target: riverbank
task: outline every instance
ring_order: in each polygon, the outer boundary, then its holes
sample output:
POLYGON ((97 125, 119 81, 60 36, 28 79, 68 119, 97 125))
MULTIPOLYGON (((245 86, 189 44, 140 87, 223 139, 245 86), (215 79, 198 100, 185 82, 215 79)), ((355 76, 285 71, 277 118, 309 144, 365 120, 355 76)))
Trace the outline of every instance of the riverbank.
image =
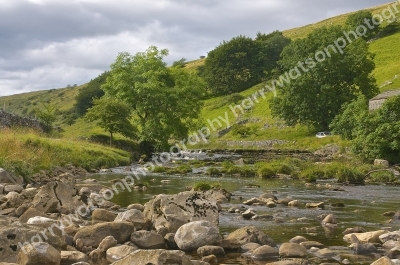
POLYGON ((209 177, 201 174, 177 175, 149 175, 138 180, 128 175, 115 175, 104 173, 81 179, 69 172, 69 178, 58 176, 59 181, 50 182, 44 185, 17 186, 24 180, 3 172, 1 182, 12 182, 2 186, 0 210, 1 236, 8 239, 1 243, 0 260, 19 263, 36 258, 40 264, 72 264, 76 263, 125 265, 134 262, 164 264, 161 260, 184 264, 230 263, 281 264, 278 260, 283 258, 292 260, 292 264, 321 264, 325 262, 340 264, 369 264, 386 255, 395 260, 398 254, 400 226, 397 188, 390 186, 339 186, 332 180, 310 184, 297 180, 286 179, 264 180, 259 178, 209 177), (202 192, 184 191, 197 183, 209 183, 220 188, 202 192), (44 243, 32 244, 39 236, 44 243), (44 253, 36 250, 44 248, 49 250, 44 253), (14 222, 20 222, 17 230, 14 222), (122 198, 133 200, 121 202, 122 198))
POLYGON ((70 165, 83 168, 89 171, 95 171, 102 168, 108 168, 125 165, 130 165, 131 161, 131 154, 125 151, 101 145, 91 143, 87 141, 80 141, 61 138, 51 138, 47 135, 43 135, 34 131, 22 129, 7 129, 0 129, 1 134, 0 141, 0 166, 14 172, 18 175, 23 176, 28 181, 31 176, 44 170, 52 170, 58 167, 63 167, 69 164, 70 165))

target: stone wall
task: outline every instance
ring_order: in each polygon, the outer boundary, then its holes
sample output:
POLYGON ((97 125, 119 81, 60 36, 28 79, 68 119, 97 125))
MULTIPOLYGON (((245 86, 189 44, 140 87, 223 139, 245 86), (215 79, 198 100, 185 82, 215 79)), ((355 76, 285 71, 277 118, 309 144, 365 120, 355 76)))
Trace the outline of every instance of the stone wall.
POLYGON ((245 147, 257 147, 272 148, 277 144, 284 144, 288 142, 289 141, 281 140, 262 140, 258 141, 227 141, 226 143, 228 147, 238 147, 236 146, 245 147))
POLYGON ((40 131, 45 131, 45 127, 38 121, 33 119, 28 118, 19 116, 14 114, 8 113, 2 110, 0 110, 0 128, 20 127, 29 128, 40 131))

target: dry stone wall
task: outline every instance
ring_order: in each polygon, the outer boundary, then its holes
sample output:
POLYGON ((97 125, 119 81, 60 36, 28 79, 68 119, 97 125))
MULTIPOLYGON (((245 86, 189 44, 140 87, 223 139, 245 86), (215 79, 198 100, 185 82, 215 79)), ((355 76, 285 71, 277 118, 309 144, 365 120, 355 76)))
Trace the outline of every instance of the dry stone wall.
POLYGON ((0 128, 21 127, 29 128, 40 131, 44 131, 46 129, 45 128, 42 123, 41 123, 37 120, 32 119, 20 116, 3 111, 5 110, 0 110, 0 128))

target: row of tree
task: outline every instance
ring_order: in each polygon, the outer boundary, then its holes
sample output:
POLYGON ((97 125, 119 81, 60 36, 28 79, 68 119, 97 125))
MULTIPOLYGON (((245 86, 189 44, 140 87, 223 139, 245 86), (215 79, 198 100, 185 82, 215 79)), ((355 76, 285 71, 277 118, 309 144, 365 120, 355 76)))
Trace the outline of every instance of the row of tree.
MULTIPOLYGON (((374 69, 373 55, 368 50, 367 40, 377 34, 379 29, 375 29, 347 44, 341 53, 332 45, 343 36, 343 32, 353 30, 373 15, 369 12, 361 11, 348 17, 345 26, 334 26, 317 29, 303 39, 291 40, 278 31, 267 34, 258 33, 255 39, 241 36, 223 42, 208 54, 204 65, 194 72, 185 70, 185 58, 175 62, 171 68, 162 60, 168 55, 168 50, 161 50, 153 46, 144 52, 134 55, 124 52, 119 54, 109 71, 90 82, 87 87, 77 96, 76 111, 81 116, 88 110, 87 119, 96 121, 112 135, 117 132, 143 142, 149 142, 164 148, 170 139, 182 139, 188 135, 189 130, 196 122, 202 106, 201 99, 211 95, 225 95, 242 91, 258 83, 276 78, 281 84, 277 88, 277 96, 271 102, 273 116, 283 119, 289 125, 302 124, 317 130, 326 130, 335 118, 335 124, 346 124, 339 122, 343 108, 361 96, 368 99, 379 93, 376 82, 371 74, 374 69), (325 52, 322 60, 317 57, 317 51, 325 52), (287 78, 285 85, 282 76, 287 78), (290 73, 289 79, 285 73, 290 73)), ((339 126, 331 125, 338 131, 339 126)))

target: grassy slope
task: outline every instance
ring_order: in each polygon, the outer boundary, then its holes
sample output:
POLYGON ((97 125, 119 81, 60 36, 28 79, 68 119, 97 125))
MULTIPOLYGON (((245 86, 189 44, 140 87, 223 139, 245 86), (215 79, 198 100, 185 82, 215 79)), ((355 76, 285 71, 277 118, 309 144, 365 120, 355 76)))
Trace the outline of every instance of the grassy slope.
POLYGON ((0 131, 1 135, 0 140, 0 166, 10 170, 16 170, 19 174, 24 173, 28 175, 38 172, 43 169, 50 169, 56 166, 61 166, 70 164, 88 169, 106 167, 106 168, 118 165, 128 165, 130 162, 130 154, 124 151, 82 141, 63 139, 56 139, 41 135, 30 131, 26 131, 2 129, 0 131), (20 172, 21 168, 24 172, 20 172))
MULTIPOLYGON (((323 144, 333 141, 338 141, 336 137, 315 141, 314 133, 309 131, 304 126, 298 126, 294 128, 287 127, 283 127, 281 122, 273 119, 271 116, 268 103, 268 99, 264 100, 260 99, 260 103, 255 104, 251 112, 247 112, 243 118, 253 118, 253 122, 248 123, 245 127, 251 127, 255 131, 252 135, 246 138, 240 138, 240 140, 273 139, 283 139, 293 141, 297 141, 296 147, 301 148, 310 148, 314 149, 323 144)), ((29 113, 32 109, 42 105, 42 103, 50 103, 57 106, 62 111, 70 109, 74 103, 74 98, 80 88, 84 88, 84 85, 79 87, 34 92, 0 98, 0 106, 5 105, 7 111, 14 112, 18 114, 24 113, 29 113)), ((376 54, 375 60, 376 66, 374 73, 379 87, 386 81, 392 81, 393 84, 383 87, 381 91, 400 87, 400 78, 395 79, 396 74, 400 76, 400 71, 398 67, 400 52, 396 47, 400 40, 400 32, 377 40, 371 43, 370 50, 376 54)), ((230 103, 226 103, 226 97, 218 97, 204 101, 205 105, 201 113, 201 118, 206 125, 208 119, 214 119, 220 116, 224 117, 226 111, 232 124, 235 118, 229 107, 230 103)), ((314 24, 284 31, 284 34, 292 39, 304 37, 313 30, 318 27, 344 23, 348 14, 336 16, 314 24)), ((105 134, 101 129, 94 125, 79 119, 77 123, 71 126, 63 125, 65 130, 64 136, 68 138, 86 137, 95 134, 105 134)), ((218 146, 218 142, 222 140, 231 140, 239 138, 231 133, 219 139, 212 137, 213 146, 218 146)), ((191 70, 195 69, 204 63, 205 59, 201 59, 188 62, 186 67, 191 70)), ((263 86, 260 84, 241 93, 241 94, 246 97, 252 94, 263 86)), ((379 13, 388 5, 383 5, 369 9, 372 13, 379 13)))

